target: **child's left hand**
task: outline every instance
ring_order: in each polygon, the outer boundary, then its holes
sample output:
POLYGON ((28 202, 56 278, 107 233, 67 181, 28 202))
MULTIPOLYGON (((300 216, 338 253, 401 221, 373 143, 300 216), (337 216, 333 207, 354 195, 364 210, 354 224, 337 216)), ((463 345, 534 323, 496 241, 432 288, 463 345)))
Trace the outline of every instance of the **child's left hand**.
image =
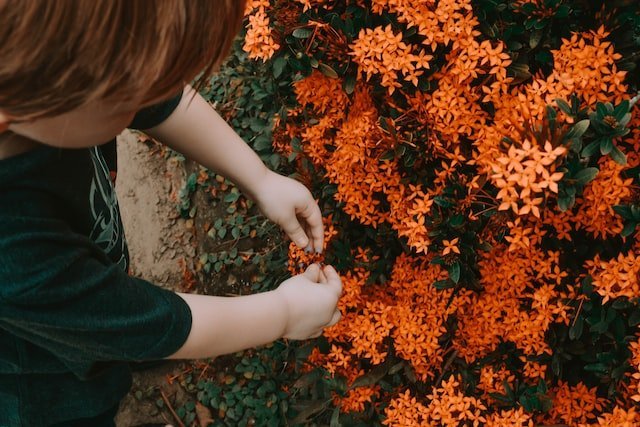
POLYGON ((319 253, 323 251, 324 237, 324 232, 321 212, 315 200, 307 188, 302 184, 294 180, 269 171, 254 193, 256 202, 263 214, 282 228, 296 245, 302 248, 319 253))

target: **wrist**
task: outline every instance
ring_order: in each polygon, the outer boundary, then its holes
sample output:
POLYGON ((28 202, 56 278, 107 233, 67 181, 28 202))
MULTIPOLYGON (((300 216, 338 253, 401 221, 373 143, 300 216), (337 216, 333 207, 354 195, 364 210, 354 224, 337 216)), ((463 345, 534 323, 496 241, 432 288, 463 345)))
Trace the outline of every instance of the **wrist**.
POLYGON ((290 303, 286 293, 277 288, 277 289, 268 292, 271 297, 271 303, 274 308, 274 317, 279 325, 277 329, 279 333, 278 339, 285 337, 288 331, 290 314, 290 303))
POLYGON ((270 175, 275 172, 272 171, 263 164, 259 171, 256 171, 253 178, 251 182, 247 183, 243 188, 239 186, 242 193, 255 202, 259 202, 260 195, 264 193, 264 189, 270 179, 270 175))

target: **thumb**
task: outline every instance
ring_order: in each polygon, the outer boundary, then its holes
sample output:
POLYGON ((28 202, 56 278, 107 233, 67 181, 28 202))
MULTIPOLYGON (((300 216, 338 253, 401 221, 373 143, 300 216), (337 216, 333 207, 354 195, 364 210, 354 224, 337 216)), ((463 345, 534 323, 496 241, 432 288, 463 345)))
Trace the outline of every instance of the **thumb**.
POLYGON ((328 282, 328 280, 322 269, 320 269, 319 274, 319 283, 323 284, 327 284, 328 282))
POLYGON ((342 283, 341 279, 339 275, 333 267, 329 265, 324 267, 322 272, 326 278, 327 284, 333 288, 339 297, 342 293, 342 283))
POLYGON ((314 263, 315 264, 311 264, 303 274, 308 280, 310 280, 315 283, 318 283, 320 279, 320 275, 321 273, 320 268, 318 264, 314 263))

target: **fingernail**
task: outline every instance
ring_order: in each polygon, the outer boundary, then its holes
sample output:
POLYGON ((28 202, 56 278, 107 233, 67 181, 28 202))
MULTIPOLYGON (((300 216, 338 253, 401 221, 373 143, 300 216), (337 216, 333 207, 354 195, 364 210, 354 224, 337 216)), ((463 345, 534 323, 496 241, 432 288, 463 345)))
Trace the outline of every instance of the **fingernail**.
POLYGON ((304 253, 311 253, 312 249, 310 245, 306 247, 304 251, 306 252, 304 253))
POLYGON ((322 249, 316 249, 316 254, 321 254, 322 253, 322 249))

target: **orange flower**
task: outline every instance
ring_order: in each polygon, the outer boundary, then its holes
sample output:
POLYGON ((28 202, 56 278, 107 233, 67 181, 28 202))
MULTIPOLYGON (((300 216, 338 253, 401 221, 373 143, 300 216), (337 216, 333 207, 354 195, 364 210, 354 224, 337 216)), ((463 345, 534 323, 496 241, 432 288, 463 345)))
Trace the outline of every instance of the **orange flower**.
POLYGON ((451 241, 447 240, 443 240, 444 250, 443 248, 442 255, 448 255, 448 254, 452 252, 460 255, 460 251, 457 245, 459 240, 459 238, 455 238, 451 241))
POLYGON ((633 250, 625 254, 621 252, 617 258, 607 261, 602 261, 598 254, 593 260, 586 263, 586 267, 589 271, 593 278, 593 284, 595 291, 603 297, 603 303, 619 297, 625 297, 631 299, 640 297, 640 255, 633 250))
POLYGON ((597 397, 596 393, 597 387, 589 389, 584 384, 579 383, 574 386, 570 386, 565 382, 559 381, 557 386, 552 389, 553 401, 553 405, 551 409, 544 417, 547 423, 563 423, 571 425, 590 422, 596 419, 596 414, 602 410, 605 399, 597 397))
POLYGON ((266 11, 269 5, 268 1, 255 1, 247 2, 247 10, 253 9, 254 6, 258 6, 257 9, 250 13, 248 19, 247 30, 244 42, 243 49, 249 54, 249 58, 256 59, 261 59, 265 61, 271 58, 281 46, 274 40, 266 11))

